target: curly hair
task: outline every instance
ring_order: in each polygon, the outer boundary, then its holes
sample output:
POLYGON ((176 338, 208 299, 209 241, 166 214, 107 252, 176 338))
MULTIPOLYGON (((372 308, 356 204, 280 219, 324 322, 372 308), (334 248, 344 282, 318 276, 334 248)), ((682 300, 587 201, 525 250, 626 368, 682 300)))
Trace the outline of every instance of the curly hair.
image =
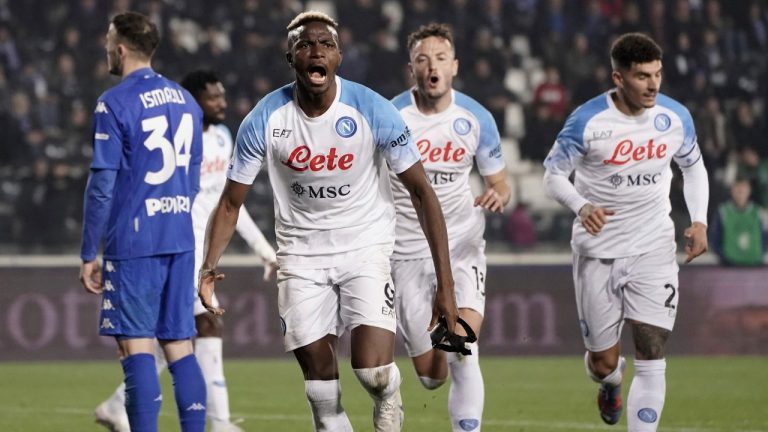
POLYGON ((662 59, 662 49, 654 40, 645 34, 637 33, 628 33, 619 37, 612 45, 610 54, 613 68, 630 69, 633 63, 647 63, 662 59))
POLYGON ((207 70, 197 70, 186 75, 180 83, 193 97, 198 98, 207 88, 207 84, 214 84, 220 82, 220 80, 213 71, 207 70))
POLYGON ((447 40, 453 48, 454 44, 453 34, 450 25, 443 23, 431 23, 429 24, 420 26, 418 29, 410 34, 407 39, 407 45, 408 51, 411 51, 414 46, 420 41, 429 37, 438 37, 447 40))

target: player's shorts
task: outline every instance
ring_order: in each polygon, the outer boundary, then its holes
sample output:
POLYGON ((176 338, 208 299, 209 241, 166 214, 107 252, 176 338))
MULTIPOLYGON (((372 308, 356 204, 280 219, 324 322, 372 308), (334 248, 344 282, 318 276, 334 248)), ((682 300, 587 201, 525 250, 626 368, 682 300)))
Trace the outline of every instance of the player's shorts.
POLYGON ((192 338, 196 333, 193 313, 193 306, 195 298, 193 279, 194 253, 190 251, 185 253, 121 260, 105 260, 103 269, 104 285, 99 334, 127 338, 155 338, 163 340, 180 340, 192 338))
POLYGON ((277 271, 278 305, 284 337, 284 348, 286 352, 305 346, 329 334, 341 336, 345 330, 351 330, 360 325, 365 325, 382 328, 394 333, 396 329, 396 321, 394 309, 395 289, 390 276, 389 252, 385 248, 377 247, 351 254, 346 264, 330 268, 312 269, 283 266, 277 271))
MULTIPOLYGON (((427 329, 431 319, 437 281, 433 262, 431 258, 409 260, 392 260, 392 276, 396 289, 396 311, 398 318, 398 328, 403 336, 407 353, 411 357, 416 357, 433 349, 427 329)), ((485 278, 486 272, 485 241, 472 244, 463 244, 452 249, 451 256, 457 307, 472 309, 483 315, 485 304, 485 278)))
POLYGON ((583 339, 587 349, 594 352, 604 351, 619 342, 624 320, 629 319, 666 329, 672 331, 675 321, 679 297, 678 284, 678 266, 676 262, 676 246, 672 244, 640 255, 615 259, 600 259, 573 254, 573 269, 577 307, 583 339))

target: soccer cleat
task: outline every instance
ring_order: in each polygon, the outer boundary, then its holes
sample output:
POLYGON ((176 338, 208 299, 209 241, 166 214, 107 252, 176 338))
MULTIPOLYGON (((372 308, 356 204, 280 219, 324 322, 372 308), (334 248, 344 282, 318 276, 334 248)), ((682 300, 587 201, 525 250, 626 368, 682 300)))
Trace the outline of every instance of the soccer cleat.
POLYGON ((128 416, 123 405, 116 404, 111 400, 107 400, 98 405, 94 412, 95 418, 95 422, 105 427, 112 432, 130 432, 130 426, 128 416))
POLYGON ((383 401, 376 400, 374 406, 374 411, 373 415, 374 427, 375 432, 397 432, 401 431, 404 419, 404 412, 399 388, 397 391, 390 399, 383 401))
POLYGON ((615 386, 604 383, 600 385, 597 400, 601 418, 606 424, 613 425, 619 422, 622 413, 623 405, 622 407, 621 385, 615 386))
POLYGON ((244 430, 236 425, 243 420, 233 422, 216 420, 211 420, 210 426, 210 432, 244 432, 244 430))

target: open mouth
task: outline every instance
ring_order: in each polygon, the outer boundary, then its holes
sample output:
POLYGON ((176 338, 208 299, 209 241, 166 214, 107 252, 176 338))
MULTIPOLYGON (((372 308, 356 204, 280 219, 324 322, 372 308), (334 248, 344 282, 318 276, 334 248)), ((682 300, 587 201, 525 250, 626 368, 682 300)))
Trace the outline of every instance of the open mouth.
POLYGON ((325 83, 327 78, 327 72, 324 66, 316 65, 314 66, 310 66, 307 71, 310 82, 315 85, 321 85, 325 83))
POLYGON ((434 86, 435 85, 439 82, 439 77, 435 75, 429 77, 429 83, 434 86))

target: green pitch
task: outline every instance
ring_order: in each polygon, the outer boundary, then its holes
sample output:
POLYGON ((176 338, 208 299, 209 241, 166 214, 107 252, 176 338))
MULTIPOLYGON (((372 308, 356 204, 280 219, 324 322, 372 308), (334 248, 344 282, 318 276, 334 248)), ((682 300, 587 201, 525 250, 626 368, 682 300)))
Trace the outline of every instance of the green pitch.
MULTIPOLYGON (((600 422, 595 403, 596 387, 584 374, 581 356, 536 358, 523 357, 503 358, 481 358, 487 390, 483 430, 539 432, 612 430, 626 431, 626 412, 619 426, 609 427, 600 422)), ((745 432, 768 431, 768 358, 752 357, 673 357, 668 360, 666 405, 662 417, 661 432, 745 432)), ((0 363, 0 432, 103 431, 93 420, 92 411, 99 402, 111 394, 121 377, 119 365, 115 362, 0 363)), ((225 364, 233 416, 245 419, 241 426, 248 431, 311 431, 311 421, 299 369, 292 359, 280 360, 230 360, 225 364)), ((447 386, 429 393, 421 388, 408 360, 402 358, 399 363, 404 379, 402 391, 406 415, 404 431, 450 431, 446 410, 447 386)), ((357 431, 371 431, 371 401, 360 387, 346 359, 342 369, 343 403, 357 431)), ((178 430, 170 380, 166 372, 162 377, 164 399, 160 422, 160 431, 178 430)), ((631 361, 627 373, 632 374, 631 361)))

